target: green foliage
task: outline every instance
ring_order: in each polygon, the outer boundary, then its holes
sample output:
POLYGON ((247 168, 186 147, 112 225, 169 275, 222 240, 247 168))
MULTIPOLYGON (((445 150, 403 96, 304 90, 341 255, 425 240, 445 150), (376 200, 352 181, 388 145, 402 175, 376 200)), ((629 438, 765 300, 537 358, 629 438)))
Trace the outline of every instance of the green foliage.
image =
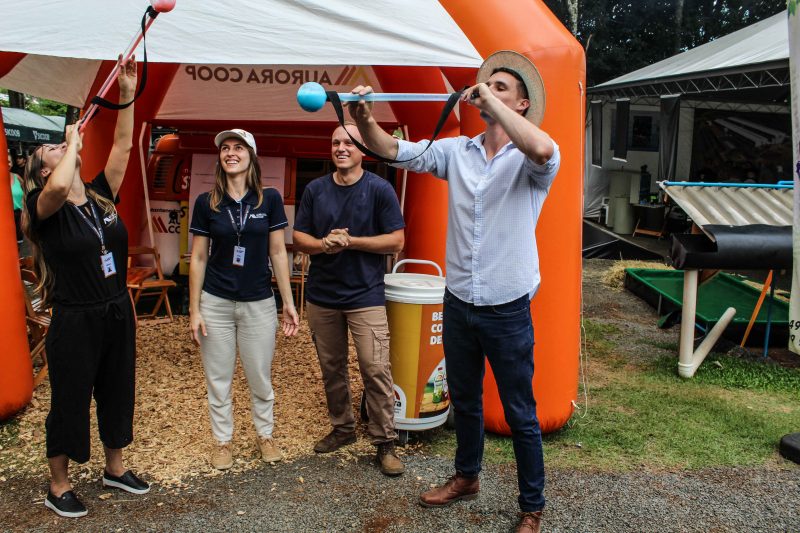
MULTIPOLYGON (((577 38, 584 47, 589 46, 587 54, 587 82, 590 87, 664 59, 677 53, 706 43, 771 16, 784 9, 783 3, 772 0, 684 0, 680 20, 676 20, 676 0, 651 0, 645 1, 615 0, 579 0, 577 38)), ((543 0, 565 26, 569 28, 568 0, 543 0)), ((790 0, 789 9, 796 5, 798 0, 790 0)))
MULTIPOLYGON (((67 111, 67 105, 59 102, 42 98, 36 98, 25 94, 25 109, 32 112, 42 115, 51 115, 64 116, 67 111)), ((5 99, 0 99, 0 105, 3 107, 9 107, 9 102, 5 99)), ((8 95, 8 91, 5 89, 0 89, 0 93, 8 95)))
POLYGON ((787 0, 787 5, 788 11, 790 15, 795 15, 797 11, 798 4, 798 0, 787 0))

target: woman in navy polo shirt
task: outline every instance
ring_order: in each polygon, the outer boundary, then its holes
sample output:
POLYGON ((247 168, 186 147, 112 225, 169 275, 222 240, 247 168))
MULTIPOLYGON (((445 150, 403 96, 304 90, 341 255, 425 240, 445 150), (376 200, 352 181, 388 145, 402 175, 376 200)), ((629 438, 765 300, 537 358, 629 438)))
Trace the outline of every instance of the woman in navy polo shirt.
POLYGON ((197 197, 190 227, 193 237, 190 271, 190 315, 192 339, 200 345, 207 384, 209 408, 213 435, 216 441, 211 456, 211 465, 220 470, 232 467, 233 415, 231 393, 237 346, 251 393, 253 419, 258 434, 257 443, 263 460, 267 462, 279 461, 283 457, 272 439, 274 394, 271 382, 271 369, 278 323, 276 305, 272 290, 268 256, 274 269, 283 305, 282 330, 286 336, 295 336, 299 327, 299 318, 294 306, 289 283, 289 269, 283 230, 288 224, 280 194, 276 189, 261 187, 261 171, 252 134, 239 128, 221 132, 214 138, 220 154, 215 171, 214 189, 197 197))

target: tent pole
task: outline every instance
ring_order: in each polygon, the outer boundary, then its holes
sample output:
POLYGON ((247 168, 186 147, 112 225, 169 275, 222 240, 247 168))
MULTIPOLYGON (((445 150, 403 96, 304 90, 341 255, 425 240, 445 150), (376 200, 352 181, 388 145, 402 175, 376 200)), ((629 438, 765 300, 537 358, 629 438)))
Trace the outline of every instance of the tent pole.
POLYGON ((146 213, 145 214, 150 242, 151 247, 155 248, 155 244, 153 230, 148 188, 147 177, 147 171, 144 150, 144 139, 148 124, 146 121, 142 123, 139 141, 139 155, 144 196, 146 213))

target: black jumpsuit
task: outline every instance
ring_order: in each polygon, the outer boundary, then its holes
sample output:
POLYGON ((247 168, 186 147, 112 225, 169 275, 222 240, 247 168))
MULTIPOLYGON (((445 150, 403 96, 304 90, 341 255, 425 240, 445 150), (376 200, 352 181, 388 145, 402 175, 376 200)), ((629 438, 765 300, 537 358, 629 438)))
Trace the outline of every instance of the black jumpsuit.
MULTIPOLYGON (((33 231, 38 234, 45 260, 54 279, 53 314, 46 340, 46 350, 51 388, 51 407, 46 422, 47 458, 65 454, 75 462, 86 463, 90 456, 90 402, 93 394, 96 402, 100 439, 108 448, 123 448, 132 442, 135 389, 135 319, 126 286, 128 234, 123 223, 117 216, 108 217, 92 199, 82 206, 76 206, 68 202, 47 219, 37 220, 36 205, 41 189, 35 189, 28 194, 26 200, 33 231), (101 240, 96 232, 98 218, 100 222, 106 250, 112 253, 117 274, 106 276, 101 266, 101 240), (97 218, 93 218, 92 205, 97 218)), ((96 193, 115 202, 105 175, 102 171, 87 187, 91 187, 96 193)))

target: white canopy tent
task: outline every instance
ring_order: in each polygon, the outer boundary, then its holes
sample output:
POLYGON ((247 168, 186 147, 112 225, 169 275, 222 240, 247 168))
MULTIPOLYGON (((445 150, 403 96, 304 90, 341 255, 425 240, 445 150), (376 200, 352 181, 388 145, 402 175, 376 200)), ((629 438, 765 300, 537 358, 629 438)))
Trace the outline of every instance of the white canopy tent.
MULTIPOLYGON (((213 68, 219 65, 245 65, 242 86, 256 87, 258 83, 248 74, 257 66, 331 66, 376 65, 478 67, 482 61, 480 54, 442 6, 436 0, 372 0, 368 2, 337 0, 245 0, 221 2, 179 0, 174 10, 160 16, 147 33, 149 62, 203 65, 213 68), (253 20, 264 20, 263 25, 254 25, 253 20)), ((134 34, 149 3, 143 0, 114 0, 114 16, 109 16, 109 2, 105 0, 82 0, 71 9, 65 9, 63 0, 22 0, 0 18, 0 50, 28 54, 0 79, 0 86, 77 106, 84 104, 103 60, 114 60, 134 34)), ((341 71, 328 73, 336 82, 341 71)), ((286 68, 292 81, 296 69, 286 68)), ((255 79, 265 79, 258 68, 255 79)))
POLYGON ((658 121, 661 96, 680 96, 680 115, 677 139, 677 178, 689 177, 691 161, 694 111, 699 108, 789 114, 790 91, 789 46, 786 11, 695 48, 587 89, 588 97, 592 105, 602 107, 600 164, 592 165, 592 122, 587 122, 586 169, 584 214, 588 217, 598 216, 604 197, 613 196, 615 191, 624 192, 638 188, 638 172, 645 163, 653 177, 651 192, 658 191, 655 182, 659 173, 659 153, 629 150, 626 163, 613 161, 613 152, 610 148, 612 112, 616 99, 630 99, 631 113, 652 114, 654 123, 658 121))

